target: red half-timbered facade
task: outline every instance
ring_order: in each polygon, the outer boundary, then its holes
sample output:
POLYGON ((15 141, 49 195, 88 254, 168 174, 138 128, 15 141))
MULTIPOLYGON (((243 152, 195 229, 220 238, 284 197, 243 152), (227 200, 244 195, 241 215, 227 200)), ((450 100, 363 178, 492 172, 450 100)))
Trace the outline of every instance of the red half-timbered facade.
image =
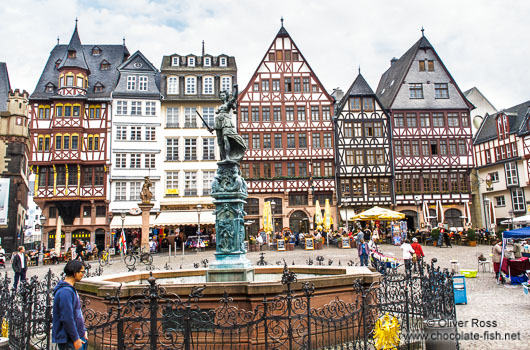
POLYGON ((276 230, 289 226, 294 232, 309 232, 312 225, 316 199, 323 208, 326 197, 331 202, 334 221, 336 222, 334 140, 332 119, 334 98, 329 95, 288 33, 282 26, 246 87, 239 96, 238 121, 239 131, 249 147, 241 165, 243 176, 247 179, 249 196, 246 209, 248 219, 255 221, 250 227, 250 233, 255 233, 260 227, 260 219, 264 201, 273 201, 277 204, 273 208, 276 230))
POLYGON ((34 200, 41 208, 46 219, 43 228, 43 242, 48 247, 55 246, 57 220, 62 220, 62 240, 67 248, 78 239, 104 246, 105 235, 109 230, 107 214, 108 210, 109 174, 110 157, 111 103, 110 96, 116 80, 117 68, 129 54, 124 45, 82 45, 78 34, 77 25, 68 45, 56 45, 52 51, 34 92, 30 97, 30 107, 31 167, 36 176, 34 200))
POLYGON ((406 213, 410 228, 419 228, 418 212, 422 202, 427 202, 430 207, 434 209, 435 202, 440 199, 444 206, 446 221, 449 227, 462 227, 464 223, 462 219, 465 201, 471 201, 471 193, 469 176, 473 165, 470 111, 474 106, 467 100, 427 38, 423 36, 399 59, 392 59, 390 68, 382 75, 376 94, 391 114, 392 130, 392 138, 395 172, 395 189, 397 210, 406 213))

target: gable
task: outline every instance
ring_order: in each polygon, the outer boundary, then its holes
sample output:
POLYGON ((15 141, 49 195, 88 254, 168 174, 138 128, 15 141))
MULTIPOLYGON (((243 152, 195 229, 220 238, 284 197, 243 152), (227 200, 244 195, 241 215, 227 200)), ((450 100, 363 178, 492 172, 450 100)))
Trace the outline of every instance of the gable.
POLYGON ((151 72, 156 73, 158 70, 152 65, 150 61, 145 58, 141 52, 137 51, 121 66, 118 68, 121 72, 123 70, 141 72, 151 72))

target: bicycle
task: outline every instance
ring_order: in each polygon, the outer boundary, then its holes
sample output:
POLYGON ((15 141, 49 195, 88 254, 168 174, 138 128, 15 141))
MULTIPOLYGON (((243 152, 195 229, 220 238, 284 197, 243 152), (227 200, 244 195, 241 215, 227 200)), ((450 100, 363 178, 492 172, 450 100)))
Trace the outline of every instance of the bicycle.
POLYGON ((152 256, 149 252, 145 252, 141 251, 142 252, 134 251, 130 250, 124 260, 125 264, 131 266, 136 264, 136 260, 139 259, 140 262, 146 265, 151 265, 153 261, 153 257, 152 256))
POLYGON ((99 265, 102 267, 112 264, 110 255, 108 251, 106 250, 102 252, 99 258, 99 265))

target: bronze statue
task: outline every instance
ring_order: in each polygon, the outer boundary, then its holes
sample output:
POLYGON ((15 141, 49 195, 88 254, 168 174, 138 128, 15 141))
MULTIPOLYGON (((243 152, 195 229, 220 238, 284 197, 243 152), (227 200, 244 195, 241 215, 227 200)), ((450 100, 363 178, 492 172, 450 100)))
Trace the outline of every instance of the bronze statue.
POLYGON ((140 195, 142 203, 145 204, 151 203, 151 198, 152 200, 153 195, 150 189, 152 187, 152 183, 149 178, 150 177, 146 176, 145 179, 140 195))

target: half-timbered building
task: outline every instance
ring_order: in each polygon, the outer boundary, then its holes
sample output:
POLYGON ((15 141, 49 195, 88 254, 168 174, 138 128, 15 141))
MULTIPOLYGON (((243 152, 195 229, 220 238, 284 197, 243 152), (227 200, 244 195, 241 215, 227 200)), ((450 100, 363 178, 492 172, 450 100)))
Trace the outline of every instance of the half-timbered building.
POLYGON ((374 205, 388 207, 394 205, 393 186, 393 163, 390 142, 391 137, 390 122, 390 117, 369 85, 360 73, 336 107, 335 130, 335 149, 337 173, 337 193, 341 212, 341 216, 344 220, 353 214, 370 208, 374 205))
MULTIPOLYGON (((530 165, 529 161, 530 155, 530 128, 529 124, 530 110, 530 100, 497 113, 486 114, 474 140, 474 153, 478 177, 477 181, 484 214, 483 221, 479 225, 490 228, 494 228, 502 222, 508 222, 513 218, 527 214, 526 198, 530 198, 530 165), (491 207, 495 211, 495 218, 491 214, 491 207)), ((509 224, 503 227, 508 228, 509 224)))
POLYGON ((63 239, 68 248, 77 238, 104 246, 105 233, 109 231, 108 204, 109 196, 110 136, 111 124, 111 93, 117 80, 117 68, 130 56, 125 45, 82 45, 76 25, 72 37, 67 45, 58 44, 53 48, 35 89, 30 97, 31 113, 30 135, 31 139, 31 166, 36 175, 34 200, 41 207, 46 218, 43 228, 43 241, 47 247, 54 246, 56 237, 63 239), (61 233, 55 232, 59 219, 62 225, 61 233))
POLYGON ((376 93, 382 103, 390 112, 393 126, 392 139, 394 155, 396 204, 398 210, 406 214, 410 228, 418 228, 419 209, 424 201, 434 208, 435 201, 440 199, 445 209, 446 224, 450 227, 463 227, 463 202, 471 200, 469 177, 473 164, 470 113, 473 105, 467 100, 433 47, 422 32, 421 38, 400 58, 392 60, 390 68, 382 75, 376 93))
POLYGON ((153 186, 151 190, 154 196, 152 200, 154 206, 151 211, 155 213, 160 211, 159 200, 162 196, 161 176, 162 160, 161 150, 162 146, 160 103, 161 97, 159 87, 160 77, 158 69, 138 50, 119 67, 119 79, 112 93, 112 106, 113 112, 111 137, 112 141, 111 164, 111 181, 110 210, 112 214, 111 229, 117 229, 122 227, 141 230, 141 217, 138 212, 130 212, 130 208, 136 208, 140 198, 140 193, 145 177, 149 176, 153 186), (126 214, 122 221, 121 214, 126 214))
POLYGON ((335 175, 334 140, 332 119, 334 99, 326 91, 324 87, 283 25, 275 37, 246 87, 239 96, 238 121, 239 132, 248 145, 248 150, 241 165, 243 177, 247 179, 249 196, 246 208, 247 218, 250 222, 250 232, 255 233, 261 228, 259 224, 264 201, 274 202, 273 213, 276 231, 288 226, 295 232, 309 232, 315 212, 314 202, 318 199, 322 206, 327 198, 332 205, 333 217, 336 223, 335 175))

